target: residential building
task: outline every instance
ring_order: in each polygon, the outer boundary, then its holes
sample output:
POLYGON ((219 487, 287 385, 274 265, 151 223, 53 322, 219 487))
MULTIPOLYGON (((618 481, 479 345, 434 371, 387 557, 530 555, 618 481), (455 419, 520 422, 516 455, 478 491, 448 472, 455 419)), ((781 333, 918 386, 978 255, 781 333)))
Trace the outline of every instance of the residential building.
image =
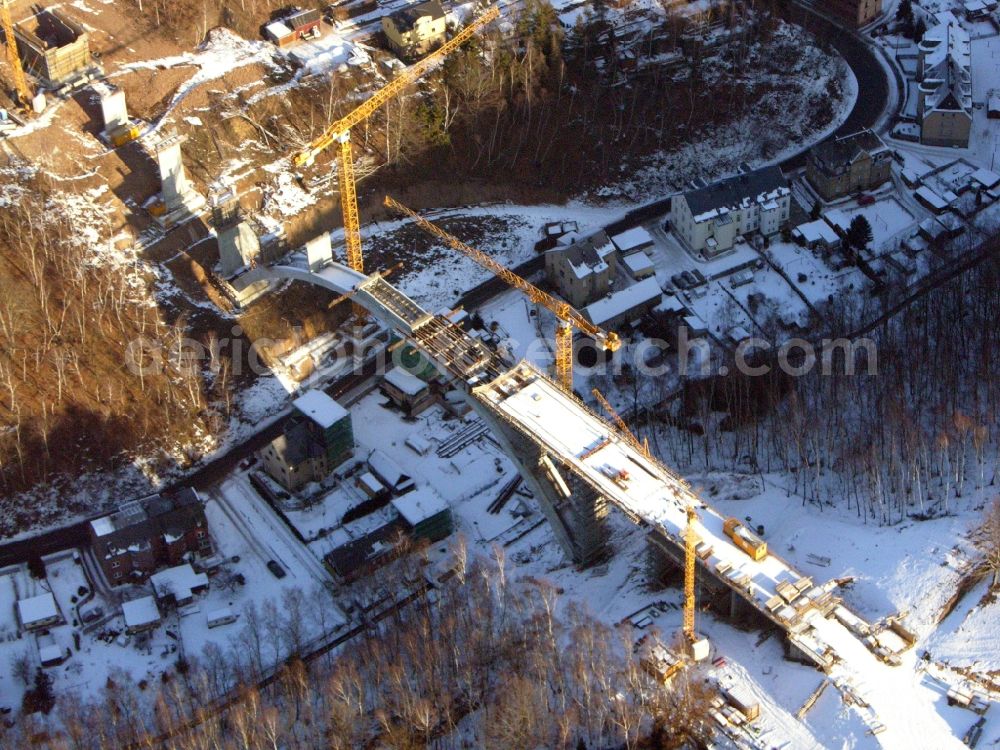
POLYGON ((404 8, 390 15, 383 16, 381 23, 382 29, 390 46, 401 56, 414 57, 425 54, 446 41, 446 14, 439 0, 429 0, 422 3, 404 8))
POLYGON ((550 283, 554 285, 560 295, 574 307, 581 308, 593 301, 604 297, 611 291, 616 265, 616 250, 605 232, 601 231, 582 239, 574 232, 561 237, 558 245, 545 253, 546 274, 550 283))
POLYGON ((582 314, 595 325, 607 329, 615 329, 630 323, 646 314, 661 302, 662 292, 656 279, 651 276, 589 305, 582 310, 582 314))
POLYGON ((822 219, 812 221, 801 224, 792 230, 792 237, 801 244, 811 249, 819 249, 825 251, 835 250, 841 246, 841 237, 832 226, 822 219))
POLYGON ((196 573, 190 564, 184 564, 160 570, 149 577, 157 602, 168 605, 184 606, 192 602, 195 594, 208 589, 209 584, 207 575, 203 572, 196 573))
POLYGON ((18 620, 23 630, 28 631, 43 629, 58 624, 62 624, 64 621, 53 595, 49 591, 38 595, 17 601, 17 610, 18 620))
POLYGON ((927 30, 918 47, 918 65, 917 70, 918 92, 917 111, 921 143, 929 145, 967 147, 971 130, 972 116, 971 48, 969 33, 949 14, 940 14, 941 23, 927 30))
POLYGON ((882 0, 828 0, 823 7, 829 13, 845 23, 849 28, 860 28, 872 22, 882 11, 882 0))
POLYGON ((146 596, 132 600, 122 602, 122 610, 126 632, 130 634, 135 634, 152 630, 159 626, 161 619, 160 613, 155 600, 153 596, 146 596))
POLYGON ((671 210, 671 224, 674 232, 690 250, 710 258, 715 257, 732 248, 738 237, 755 232, 768 236, 776 234, 789 219, 791 192, 787 181, 776 165, 753 171, 748 171, 714 183, 694 188, 673 198, 671 210))
POLYGON ((890 178, 892 158, 890 150, 878 135, 868 129, 853 134, 828 140, 810 150, 807 164, 806 177, 824 200, 830 200, 881 185, 890 178))
POLYGON ((90 522, 91 544, 96 558, 109 582, 116 584, 144 578, 163 565, 174 565, 193 557, 205 558, 212 555, 213 549, 202 502, 196 491, 188 487, 172 494, 157 494, 124 504, 114 513, 90 522))
POLYGON ((283 433, 276 438, 259 454, 266 472, 289 491, 294 491, 310 482, 321 480, 353 454, 354 442, 350 413, 322 390, 311 390, 294 400, 294 413, 286 422, 283 433))

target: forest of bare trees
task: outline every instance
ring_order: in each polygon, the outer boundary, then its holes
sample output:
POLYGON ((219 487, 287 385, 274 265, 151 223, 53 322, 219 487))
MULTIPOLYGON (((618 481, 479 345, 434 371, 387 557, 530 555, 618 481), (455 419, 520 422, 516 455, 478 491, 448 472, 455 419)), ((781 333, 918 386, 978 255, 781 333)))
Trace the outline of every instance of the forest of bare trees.
POLYGON ((0 495, 4 497, 0 527, 5 534, 37 524, 33 504, 16 504, 16 493, 64 473, 72 477, 89 470, 111 468, 127 461, 138 452, 173 446, 209 429, 211 394, 200 367, 177 367, 161 373, 138 377, 126 368, 126 346, 141 337, 162 342, 176 341, 187 335, 183 318, 168 325, 150 298, 138 266, 102 262, 101 254, 114 252, 108 235, 95 242, 87 241, 53 200, 54 194, 41 178, 25 186, 18 200, 0 211, 0 432, 0 495))
MULTIPOLYGON (((331 604, 326 594, 298 595, 244 615, 240 632, 225 653, 215 649, 177 664, 158 685, 134 684, 124 675, 110 679, 100 695, 58 695, 47 720, 49 740, 36 746, 77 750, 150 746, 151 737, 170 737, 161 746, 175 750, 360 748, 365 747, 410 748, 678 748, 708 740, 711 733, 707 710, 709 688, 698 670, 682 674, 665 687, 643 671, 633 650, 629 625, 619 633, 561 600, 559 590, 543 580, 515 579, 500 549, 491 560, 469 559, 460 540, 453 551, 453 574, 435 590, 398 609, 338 650, 307 660, 293 635, 331 604), (255 688, 261 674, 254 656, 275 647, 283 665, 267 687, 255 688), (239 680, 235 702, 219 713, 211 707, 239 680)), ((370 598, 398 597, 422 578, 418 557, 411 555, 380 572, 370 598)), ((2 739, 22 748, 39 728, 28 720, 2 739)))
MULTIPOLYGON (((670 464, 684 471, 719 470, 790 472, 793 490, 815 505, 845 504, 866 521, 889 525, 910 517, 930 517, 951 512, 962 499, 996 483, 1000 397, 1000 335, 995 324, 1000 317, 1000 265, 995 252, 1000 240, 985 239, 991 258, 921 297, 867 334, 877 353, 876 372, 869 374, 866 361, 856 362, 850 374, 839 360, 828 375, 818 366, 802 377, 791 377, 774 368, 764 377, 735 374, 690 385, 676 414, 679 427, 662 426, 668 410, 646 413, 651 441, 670 464)), ((854 331, 863 323, 839 303, 839 331, 854 331)))

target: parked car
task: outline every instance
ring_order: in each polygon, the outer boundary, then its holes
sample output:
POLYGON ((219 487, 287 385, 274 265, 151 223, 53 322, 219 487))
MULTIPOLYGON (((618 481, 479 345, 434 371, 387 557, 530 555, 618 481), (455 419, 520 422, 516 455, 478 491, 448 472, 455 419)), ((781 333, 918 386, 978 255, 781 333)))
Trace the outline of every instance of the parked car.
POLYGON ((272 559, 272 560, 267 561, 266 565, 269 570, 276 578, 280 579, 286 577, 286 572, 279 563, 272 559))
POLYGON ((874 204, 876 200, 874 196, 870 194, 866 194, 860 194, 857 199, 857 204, 860 206, 868 206, 874 204))

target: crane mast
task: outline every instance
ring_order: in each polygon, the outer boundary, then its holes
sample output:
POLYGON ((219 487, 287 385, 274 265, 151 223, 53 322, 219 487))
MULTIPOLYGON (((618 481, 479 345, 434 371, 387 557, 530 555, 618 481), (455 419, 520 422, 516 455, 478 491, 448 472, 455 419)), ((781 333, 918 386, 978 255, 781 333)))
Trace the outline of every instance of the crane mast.
POLYGON ((360 230, 360 224, 350 132, 353 127, 364 121, 385 104, 400 94, 408 86, 421 77, 438 61, 462 45, 484 26, 499 17, 499 11, 494 5, 435 51, 409 67, 376 92, 362 104, 344 117, 330 124, 321 135, 291 158, 296 167, 312 164, 317 155, 336 142, 340 144, 340 180, 341 202, 345 235, 345 252, 348 265, 355 271, 364 272, 360 230))
POLYGON ((608 414, 612 419, 615 425, 619 430, 630 442, 635 449, 639 451, 647 458, 651 458, 647 441, 640 442, 634 434, 628 427, 623 419, 598 389, 594 387, 592 394, 601 406, 608 414))
POLYGON ((616 333, 606 331, 594 325, 566 302, 551 295, 514 273, 485 253, 469 246, 407 207, 387 195, 384 205, 408 216, 428 233, 439 238, 448 246, 468 256, 512 287, 524 293, 533 303, 541 305, 556 315, 559 321, 556 331, 554 365, 557 382, 568 392, 572 392, 572 340, 573 328, 583 331, 608 351, 617 351, 622 343, 616 333))
POLYGON ((684 567, 683 633, 689 644, 693 644, 697 639, 695 628, 695 590, 696 556, 697 535, 694 529, 694 522, 698 517, 693 507, 688 506, 686 510, 687 520, 684 535, 685 556, 684 567))
POLYGON ((12 68, 14 83, 18 99, 22 107, 26 110, 30 110, 32 99, 31 91, 28 85, 18 50, 9 8, 9 0, 0 0, 0 25, 3 31, 5 42, 7 59, 12 68))

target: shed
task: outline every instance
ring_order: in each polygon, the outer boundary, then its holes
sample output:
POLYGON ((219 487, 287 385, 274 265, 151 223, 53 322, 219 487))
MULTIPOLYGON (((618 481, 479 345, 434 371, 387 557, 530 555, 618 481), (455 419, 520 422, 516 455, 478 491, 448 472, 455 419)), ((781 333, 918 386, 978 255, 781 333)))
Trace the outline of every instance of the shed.
POLYGON ((58 645, 51 634, 37 636, 37 643, 39 654, 39 660, 42 667, 49 667, 61 664, 67 657, 67 650, 58 645))
POLYGON ((35 596, 17 601, 18 618, 23 629, 32 630, 44 628, 62 622, 62 618, 53 595, 49 591, 35 596))
POLYGON ((394 498, 391 502, 414 536, 433 542, 441 539, 452 533, 453 525, 450 508, 445 500, 428 488, 421 488, 400 497, 394 498))
POLYGON ((635 279, 640 280, 647 278, 653 275, 655 270, 654 264, 644 252, 637 252, 624 256, 623 262, 630 273, 635 279))
POLYGON ((304 38, 311 38, 320 34, 321 15, 319 11, 315 9, 296 10, 282 18, 265 25, 264 34, 267 39, 281 48, 287 47, 304 38))
POLYGON ((154 596, 146 596, 121 603, 127 633, 133 634, 154 629, 160 624, 161 618, 154 596))
POLYGON ((364 472, 357 477, 356 484, 369 498, 375 498, 388 491, 387 489, 372 472, 364 472))

